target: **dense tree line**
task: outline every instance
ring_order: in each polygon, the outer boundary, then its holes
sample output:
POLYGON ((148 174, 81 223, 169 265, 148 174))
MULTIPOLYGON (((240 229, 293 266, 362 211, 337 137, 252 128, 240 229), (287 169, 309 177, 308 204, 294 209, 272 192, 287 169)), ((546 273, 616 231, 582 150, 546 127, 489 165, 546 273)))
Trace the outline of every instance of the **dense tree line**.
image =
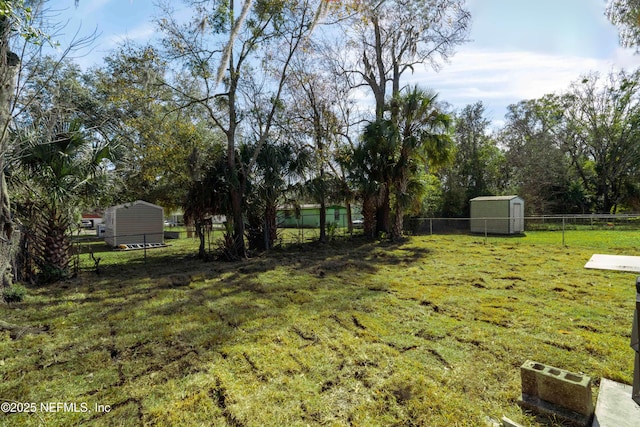
POLYGON ((0 219, 10 226, 16 218, 30 237, 33 268, 53 279, 69 271, 69 235, 82 211, 140 198, 170 208, 181 208, 201 239, 199 255, 205 258, 204 231, 210 215, 226 215, 227 225, 223 254, 230 259, 243 259, 253 250, 269 249, 277 239, 276 207, 312 202, 321 206, 321 241, 327 241, 325 207, 334 202, 361 209, 366 236, 401 239, 406 216, 467 217, 471 198, 482 195, 518 194, 526 200, 527 214, 584 213, 612 213, 638 209, 640 198, 638 127, 638 71, 580 76, 564 91, 510 105, 502 128, 494 129, 481 101, 453 112, 434 92, 404 85, 405 74, 418 66, 438 68, 467 37, 470 17, 462 0, 336 2, 258 0, 223 2, 186 1, 195 18, 177 22, 170 3, 163 4, 157 26, 163 36, 159 45, 123 45, 104 58, 105 66, 81 71, 73 62, 40 55, 37 60, 16 62, 23 79, 6 122, 0 159, 9 184, 0 219), (356 98, 364 94, 373 101, 370 109, 356 98))

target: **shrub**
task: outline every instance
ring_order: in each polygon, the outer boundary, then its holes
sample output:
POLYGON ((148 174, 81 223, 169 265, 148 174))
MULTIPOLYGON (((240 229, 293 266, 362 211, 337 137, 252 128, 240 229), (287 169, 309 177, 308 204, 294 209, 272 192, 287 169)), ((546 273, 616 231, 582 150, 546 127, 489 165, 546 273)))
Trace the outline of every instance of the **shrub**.
POLYGON ((10 303, 19 302, 23 301, 27 291, 25 287, 19 284, 13 284, 13 285, 3 288, 2 293, 2 297, 6 303, 10 303))
POLYGON ((37 279, 38 284, 45 285, 50 284, 66 279, 70 277, 70 273, 68 269, 63 269, 50 265, 44 265, 41 269, 40 273, 38 274, 37 279))

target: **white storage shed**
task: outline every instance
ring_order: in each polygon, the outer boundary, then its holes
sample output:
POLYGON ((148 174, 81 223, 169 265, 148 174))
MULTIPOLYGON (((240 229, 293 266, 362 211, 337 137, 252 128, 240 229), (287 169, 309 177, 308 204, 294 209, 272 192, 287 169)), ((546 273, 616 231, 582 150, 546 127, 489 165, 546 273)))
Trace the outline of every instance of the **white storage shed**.
POLYGON ((508 196, 487 196, 477 197, 470 200, 471 232, 476 233, 501 234, 519 234, 524 232, 524 200, 516 195, 508 196))
POLYGON ((162 244, 164 241, 164 212, 162 207, 140 200, 123 204, 106 209, 104 214, 105 242, 111 246, 115 247, 120 245, 135 244, 162 244))

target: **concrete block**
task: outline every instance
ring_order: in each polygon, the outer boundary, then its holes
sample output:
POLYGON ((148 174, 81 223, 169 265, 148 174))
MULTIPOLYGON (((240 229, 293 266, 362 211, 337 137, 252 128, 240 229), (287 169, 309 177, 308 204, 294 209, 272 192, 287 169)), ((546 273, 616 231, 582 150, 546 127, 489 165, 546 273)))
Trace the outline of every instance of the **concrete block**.
POLYGON ((558 417, 573 425, 588 426, 594 411, 591 390, 591 378, 585 375, 574 373, 533 361, 528 360, 521 367, 522 393, 521 406, 547 416, 558 417))

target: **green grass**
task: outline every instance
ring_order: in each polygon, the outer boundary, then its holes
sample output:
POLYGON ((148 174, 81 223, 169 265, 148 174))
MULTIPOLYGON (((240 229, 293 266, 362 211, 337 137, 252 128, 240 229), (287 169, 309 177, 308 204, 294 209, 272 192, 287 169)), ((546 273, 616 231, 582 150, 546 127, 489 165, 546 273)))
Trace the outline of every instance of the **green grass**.
POLYGON ((358 240, 277 250, 241 263, 201 263, 192 257, 198 242, 188 239, 173 241, 171 247, 149 251, 146 264, 140 252, 97 252, 104 270, 97 277, 87 254, 81 255, 82 272, 77 279, 45 288, 31 288, 23 302, 3 307, 3 321, 50 328, 47 333, 12 340, 8 333, 0 334, 0 399, 21 402, 61 402, 110 405, 111 412, 72 412, 0 415, 0 425, 206 425, 257 426, 356 425, 481 426, 504 415, 527 426, 538 425, 535 419, 517 406, 520 390, 519 366, 528 359, 593 376, 597 390, 600 377, 631 383, 633 352, 629 345, 634 303, 634 275, 582 268, 593 252, 640 255, 637 244, 640 232, 605 231, 597 232, 575 231, 565 236, 568 247, 562 247, 559 233, 540 232, 521 237, 445 236, 414 237, 399 245, 358 240))

